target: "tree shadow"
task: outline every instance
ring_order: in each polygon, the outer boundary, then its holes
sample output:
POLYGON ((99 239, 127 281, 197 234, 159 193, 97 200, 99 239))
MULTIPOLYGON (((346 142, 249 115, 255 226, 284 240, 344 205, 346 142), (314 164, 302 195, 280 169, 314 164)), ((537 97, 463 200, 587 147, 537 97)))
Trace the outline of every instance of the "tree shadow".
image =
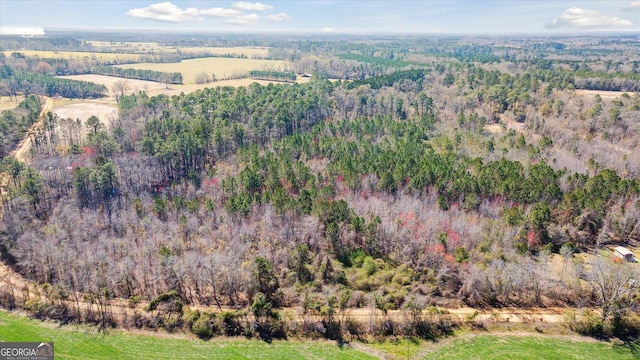
POLYGON ((613 346, 614 350, 620 352, 624 352, 628 351, 636 358, 640 358, 640 339, 637 334, 630 336, 618 337, 622 342, 613 346))

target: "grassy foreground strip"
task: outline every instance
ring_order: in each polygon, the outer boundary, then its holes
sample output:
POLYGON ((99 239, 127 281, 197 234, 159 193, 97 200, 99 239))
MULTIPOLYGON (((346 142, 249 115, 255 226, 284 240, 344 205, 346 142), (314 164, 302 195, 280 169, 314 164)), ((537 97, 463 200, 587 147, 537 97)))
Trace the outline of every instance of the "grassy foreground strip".
POLYGON ((480 335, 456 339, 440 347, 436 347, 434 351, 423 352, 422 359, 480 359, 487 360, 540 359, 549 360, 556 359, 560 360, 575 359, 604 359, 608 360, 629 359, 640 359, 640 342, 615 344, 608 342, 576 341, 565 339, 558 339, 546 336, 494 335, 480 335))
POLYGON ((374 359, 376 358, 347 347, 339 348, 335 343, 307 341, 275 341, 268 343, 257 340, 235 339, 214 339, 207 341, 192 339, 181 339, 168 336, 142 335, 114 329, 104 334, 89 327, 65 326, 34 320, 18 315, 0 311, 0 341, 54 341, 56 359, 218 359, 374 359))

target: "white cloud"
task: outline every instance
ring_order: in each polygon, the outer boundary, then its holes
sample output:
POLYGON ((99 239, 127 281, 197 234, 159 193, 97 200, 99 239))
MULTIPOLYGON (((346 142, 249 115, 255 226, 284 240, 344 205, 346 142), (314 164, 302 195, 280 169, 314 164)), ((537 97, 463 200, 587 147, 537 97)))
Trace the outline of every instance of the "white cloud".
POLYGON ((571 7, 558 17, 546 25, 545 27, 550 29, 568 27, 568 28, 591 29, 604 28, 623 27, 634 26, 631 21, 604 14, 598 11, 575 7, 571 7))
POLYGON ((241 1, 233 4, 232 7, 236 9, 250 11, 263 11, 272 10, 273 6, 265 4, 259 2, 255 3, 252 3, 241 1))
POLYGON ((623 10, 631 12, 636 11, 640 11, 640 1, 632 1, 629 5, 623 8, 623 10))
POLYGON ((234 9, 216 8, 211 8, 209 9, 204 9, 199 11, 200 16, 201 15, 209 16, 224 17, 229 17, 236 16, 240 14, 240 12, 234 9))
POLYGON ((236 16, 235 18, 227 20, 225 22, 230 24, 237 25, 250 25, 254 24, 258 21, 259 17, 257 14, 248 14, 244 15, 236 16))
POLYGON ((203 19, 202 16, 229 17, 239 15, 240 11, 233 9, 218 8, 202 9, 192 8, 182 9, 178 7, 170 2, 163 2, 161 3, 156 3, 144 8, 138 8, 129 10, 126 15, 133 17, 153 20, 165 22, 171 22, 176 23, 194 20, 199 21, 203 19))
POLYGON ((325 27, 321 29, 322 32, 327 33, 334 33, 335 31, 335 29, 329 27, 325 27))
POLYGON ((290 19, 289 18, 288 14, 284 13, 279 13, 277 14, 273 14, 265 16, 265 20, 270 21, 276 21, 274 22, 282 21, 290 19))
POLYGON ((38 35, 45 35, 44 29, 41 27, 26 27, 4 26, 0 26, 0 35, 25 35, 29 36, 38 35))

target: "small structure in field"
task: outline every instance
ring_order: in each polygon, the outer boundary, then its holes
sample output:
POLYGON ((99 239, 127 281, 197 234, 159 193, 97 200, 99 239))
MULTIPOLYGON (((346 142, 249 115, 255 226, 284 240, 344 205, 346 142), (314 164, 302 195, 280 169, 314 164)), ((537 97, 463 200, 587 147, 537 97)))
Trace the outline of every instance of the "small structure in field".
POLYGON ((620 246, 616 247, 615 246, 614 252, 616 256, 628 262, 634 262, 635 260, 634 254, 628 249, 624 247, 620 246))

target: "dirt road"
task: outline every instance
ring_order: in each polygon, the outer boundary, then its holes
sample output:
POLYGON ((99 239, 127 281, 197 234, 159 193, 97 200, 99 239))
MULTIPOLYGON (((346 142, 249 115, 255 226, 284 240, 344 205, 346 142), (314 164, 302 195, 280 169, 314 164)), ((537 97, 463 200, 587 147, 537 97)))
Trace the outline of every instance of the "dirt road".
MULTIPOLYGON (((43 97, 44 101, 38 120, 32 126, 15 148, 9 155, 22 162, 29 163, 27 156, 32 146, 32 139, 42 125, 44 116, 53 108, 53 100, 48 97, 43 97)), ((5 173, 0 173, 0 197, 2 197, 6 194, 5 190, 10 178, 5 173)), ((0 217, 3 217, 3 206, 0 200, 0 217)))
MULTIPOLYGON (((554 308, 506 308, 478 309, 466 307, 458 308, 437 308, 440 314, 449 315, 453 320, 464 321, 470 320, 491 323, 542 323, 561 324, 565 319, 565 312, 576 309, 554 308)), ((46 300, 46 296, 41 288, 32 282, 25 279, 5 264, 0 261, 0 290, 10 291, 14 296, 17 303, 22 303, 26 300, 36 298, 40 300, 46 300)), ((392 310, 384 314, 378 310, 370 308, 353 308, 345 310, 344 317, 365 324, 371 321, 376 321, 387 318, 396 321, 403 321, 406 312, 399 310, 392 310)), ((109 301, 110 312, 117 318, 124 316, 130 317, 137 312, 142 313, 146 304, 140 303, 135 307, 131 307, 127 299, 116 298, 109 301)), ((74 308, 78 306, 81 310, 85 310, 96 307, 88 302, 82 301, 78 303, 68 300, 68 306, 74 308)), ((300 307, 282 308, 283 312, 291 314, 296 318, 301 321, 303 317, 300 307)), ((197 306, 196 309, 214 312, 220 311, 217 307, 207 307, 197 306)), ((431 313, 425 310, 424 315, 428 317, 431 313)), ((81 294, 76 297, 82 299, 81 294)), ((75 298, 71 295, 69 299, 75 298)))
POLYGON ((42 125, 44 117, 47 113, 51 111, 53 107, 53 100, 48 97, 43 97, 44 101, 42 108, 38 121, 34 124, 12 152, 11 151, 11 156, 14 157, 20 161, 27 163, 29 163, 28 154, 32 144, 32 139, 42 125))

